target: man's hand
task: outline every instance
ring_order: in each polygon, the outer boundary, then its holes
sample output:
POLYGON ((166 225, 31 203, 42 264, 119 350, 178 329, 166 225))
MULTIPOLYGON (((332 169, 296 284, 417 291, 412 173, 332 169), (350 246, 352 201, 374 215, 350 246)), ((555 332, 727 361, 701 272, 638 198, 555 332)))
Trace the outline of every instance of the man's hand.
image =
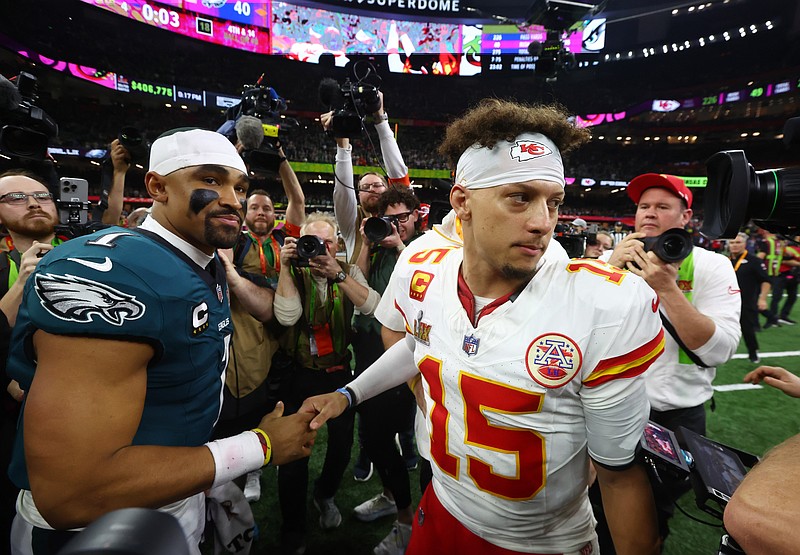
POLYGON ((54 248, 50 243, 40 243, 37 241, 33 241, 31 247, 22 254, 17 281, 24 284, 27 279, 33 272, 44 254, 54 248))
POLYGON ((315 257, 310 260, 309 265, 312 274, 320 277, 324 277, 332 281, 342 269, 334 257, 332 257, 326 250, 325 254, 320 255, 315 257))
POLYGON ((365 247, 368 251, 372 248, 374 244, 372 242, 367 236, 364 231, 364 226, 366 222, 369 218, 363 218, 360 225, 360 232, 362 239, 362 245, 363 243, 362 252, 365 247))
POLYGON ((333 116, 333 111, 329 111, 320 115, 320 122, 322 126, 325 131, 329 131, 332 122, 333 116))
POLYGON ((274 410, 262 418, 259 427, 269 436, 272 449, 271 463, 277 466, 310 456, 312 447, 315 441, 316 431, 311 429, 309 425, 313 415, 303 411, 283 417, 284 406, 282 402, 278 402, 274 410))
POLYGON ((391 226, 392 233, 385 238, 380 242, 380 245, 385 248, 394 249, 398 249, 403 243, 400 237, 399 232, 397 225, 393 222, 391 226))
POLYGON ((280 250, 281 268, 289 268, 294 261, 298 258, 296 244, 298 239, 288 236, 285 239, 284 244, 280 250))
POLYGON ((766 384, 782 391, 791 397, 800 398, 800 377, 781 367, 761 366, 745 375, 743 381, 748 383, 757 384, 762 381, 766 384))
POLYGON ((128 151, 121 143, 118 138, 111 142, 111 156, 114 172, 126 173, 130 167, 131 161, 130 153, 128 151))
POLYGON ((236 290, 240 280, 244 279, 238 273, 233 263, 233 249, 218 249, 219 258, 225 270, 227 282, 231 290, 236 290))
POLYGON ((348 400, 342 393, 336 392, 311 397, 306 399, 298 412, 308 415, 311 420, 309 426, 311 430, 317 430, 330 419, 335 418, 342 414, 349 406, 348 400))
POLYGON ((377 117, 380 117, 385 113, 384 108, 384 97, 383 92, 379 90, 378 93, 378 97, 380 102, 378 110, 373 114, 377 117))
MULTIPOLYGON (((324 130, 327 132, 331 129, 333 118, 333 111, 329 111, 320 115, 320 121, 324 130)), ((350 143, 349 138, 336 138, 337 146, 341 148, 345 148, 349 147, 350 143)))
POLYGON ((638 239, 645 237, 645 234, 640 232, 627 234, 613 250, 612 254, 608 261, 609 264, 621 268, 627 268, 627 263, 633 260, 634 252, 637 246, 643 247, 644 243, 638 239))
POLYGON ((668 263, 661 260, 653 251, 645 252, 643 247, 636 246, 633 250, 633 259, 626 264, 627 269, 633 273, 643 278, 653 290, 660 294, 667 291, 671 288, 677 288, 676 281, 678 273, 678 267, 679 263, 668 263))
POLYGON ((768 304, 766 299, 764 298, 759 297, 757 303, 757 307, 759 311, 762 311, 767 310, 768 304))

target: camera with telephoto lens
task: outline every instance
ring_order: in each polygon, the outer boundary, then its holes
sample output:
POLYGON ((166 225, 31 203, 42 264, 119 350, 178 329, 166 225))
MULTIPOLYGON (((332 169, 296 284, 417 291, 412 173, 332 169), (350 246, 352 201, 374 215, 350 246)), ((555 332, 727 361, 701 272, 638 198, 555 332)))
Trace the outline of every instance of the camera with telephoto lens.
POLYGON ((315 235, 303 235, 296 241, 296 246, 298 258, 294 260, 294 265, 298 267, 307 267, 312 258, 326 254, 326 247, 324 241, 315 235))
MULTIPOLYGON (((800 167, 794 167, 756 171, 748 161, 743 150, 719 151, 707 160, 708 181, 704 196, 704 221, 700 231, 711 239, 735 237, 742 226, 752 219, 757 226, 787 236, 796 236, 800 230, 800 167)), ((800 117, 795 117, 786 121, 783 132, 783 140, 786 147, 796 146, 800 141, 800 117)))
POLYGON ((393 234, 396 230, 399 234, 399 222, 397 218, 393 216, 383 216, 379 217, 369 217, 364 224, 364 232, 367 238, 373 243, 379 243, 387 237, 393 234))
POLYGON ((672 228, 657 236, 651 237, 645 237, 640 239, 644 244, 644 251, 652 251, 663 261, 668 263, 679 262, 686 258, 691 252, 693 248, 693 244, 690 234, 683 229, 679 228, 672 228))
POLYGON ((23 71, 15 78, 16 84, 0 76, 0 153, 13 159, 46 161, 48 141, 58 136, 58 125, 45 111, 35 105, 37 98, 37 77, 23 71))
POLYGON ((324 106, 333 112, 330 131, 337 138, 356 138, 362 135, 365 117, 378 111, 381 106, 381 100, 379 95, 380 83, 374 84, 367 81, 371 74, 378 77, 373 65, 364 61, 359 61, 354 65, 353 70, 355 82, 348 78, 341 84, 330 78, 323 79, 319 86, 319 97, 324 106), (364 75, 358 76, 358 70, 361 64, 367 64, 367 69, 364 75))

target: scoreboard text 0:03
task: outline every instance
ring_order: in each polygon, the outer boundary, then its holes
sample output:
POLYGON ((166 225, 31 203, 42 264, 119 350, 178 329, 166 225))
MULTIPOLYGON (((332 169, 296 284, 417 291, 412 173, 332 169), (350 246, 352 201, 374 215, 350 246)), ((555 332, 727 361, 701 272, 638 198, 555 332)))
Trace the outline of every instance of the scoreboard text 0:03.
POLYGON ((132 80, 131 83, 131 90, 132 90, 158 96, 166 96, 172 99, 173 95, 173 88, 159 85, 132 80))

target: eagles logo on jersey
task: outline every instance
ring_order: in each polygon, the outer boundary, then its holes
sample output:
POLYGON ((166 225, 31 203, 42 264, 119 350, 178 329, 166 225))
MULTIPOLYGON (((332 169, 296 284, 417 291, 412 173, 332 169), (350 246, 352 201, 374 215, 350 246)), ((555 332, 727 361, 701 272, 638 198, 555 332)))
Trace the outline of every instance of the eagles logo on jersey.
POLYGON ((136 320, 145 314, 145 305, 139 301, 135 297, 103 284, 91 280, 70 275, 36 274, 34 278, 36 292, 43 307, 52 315, 62 320, 84 323, 92 322, 95 314, 112 325, 121 326, 127 320, 136 320))

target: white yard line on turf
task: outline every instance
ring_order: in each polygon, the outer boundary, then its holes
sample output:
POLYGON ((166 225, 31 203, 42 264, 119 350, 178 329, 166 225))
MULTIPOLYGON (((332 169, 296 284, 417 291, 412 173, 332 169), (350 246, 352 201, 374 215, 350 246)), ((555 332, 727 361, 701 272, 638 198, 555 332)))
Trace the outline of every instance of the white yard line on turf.
MULTIPOLYGON (((800 356, 800 351, 786 351, 782 352, 768 352, 764 353, 760 352, 759 355, 762 359, 764 358, 781 357, 800 356)), ((735 359, 747 359, 749 354, 743 353, 738 354, 734 354, 732 358, 735 359)))
POLYGON ((712 388, 717 392, 736 391, 743 390, 758 389, 762 389, 764 386, 745 383, 739 384, 730 384, 715 386, 712 388))

